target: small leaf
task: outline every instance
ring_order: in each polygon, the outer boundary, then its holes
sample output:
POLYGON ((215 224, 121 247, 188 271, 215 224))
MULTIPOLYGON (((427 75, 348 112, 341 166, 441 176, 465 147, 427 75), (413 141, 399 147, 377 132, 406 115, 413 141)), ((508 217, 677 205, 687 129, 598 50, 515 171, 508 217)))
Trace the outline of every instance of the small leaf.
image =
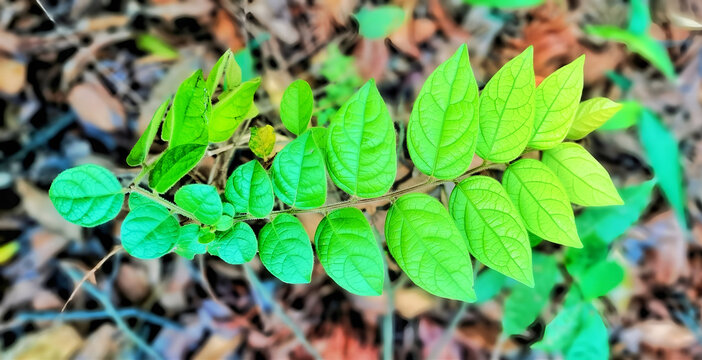
POLYGON ((210 227, 201 227, 198 236, 198 242, 202 244, 207 244, 212 242, 215 238, 215 234, 210 227))
POLYGON ((193 144, 187 144, 168 148, 159 158, 153 166, 149 174, 149 187, 161 194, 169 189, 198 164, 205 153, 207 149, 207 145, 193 144))
POLYGON ((339 188, 349 194, 364 198, 370 198, 380 196, 389 190, 395 179, 397 168, 395 130, 387 108, 375 85, 375 82, 371 79, 348 100, 335 115, 330 125, 326 152, 327 156, 327 164, 330 177, 339 188))
POLYGON ((425 194, 414 193, 401 196, 388 211, 385 226, 385 237, 390 252, 400 267, 416 285, 437 296, 469 302, 475 301, 476 297, 473 287, 473 273, 467 246, 465 241, 448 212, 439 201, 425 194))
POLYGON ((535 104, 534 131, 531 139, 528 144, 529 147, 540 150, 549 149, 561 143, 566 136, 571 126, 580 101, 583 87, 583 71, 585 57, 583 55, 569 64, 557 70, 544 79, 536 89, 535 94, 535 104))
POLYGON ((176 204, 185 210, 193 214, 200 221, 205 224, 210 225, 215 224, 219 219, 222 213, 222 203, 216 188, 212 185, 200 184, 189 184, 180 188, 175 194, 174 200, 176 204))
POLYGON ((477 298, 476 303, 477 304, 483 303, 488 301, 495 297, 505 286, 508 278, 502 274, 494 270, 488 268, 481 272, 480 272, 476 278, 475 285, 475 290, 477 298))
POLYGON ((230 215, 222 214, 216 224, 214 224, 216 231, 225 231, 230 229, 233 225, 233 217, 230 215))
POLYGON ((630 9, 628 29, 627 30, 631 33, 637 35, 646 35, 649 30, 651 22, 650 9, 649 11, 648 0, 630 0, 630 9))
POLYGON ((200 228, 197 224, 190 223, 180 227, 179 235, 175 245, 174 251, 179 255, 191 260, 193 259, 195 254, 205 254, 208 245, 202 244, 198 241, 198 236, 200 228))
POLYGON ((225 89, 230 89, 240 84, 241 80, 241 70, 235 60, 232 52, 229 48, 218 60, 217 62, 211 70, 207 78, 206 87, 211 97, 217 88, 223 77, 224 77, 225 89))
POLYGON ((121 185, 115 176, 108 170, 98 165, 86 164, 63 171, 53 181, 49 190, 49 197, 59 214, 68 221, 84 227, 93 227, 107 222, 116 217, 120 210, 124 201, 124 196, 121 185))
POLYGON ((1 245, 0 246, 0 265, 4 265, 13 258, 15 254, 17 254, 21 247, 18 240, 14 240, 1 245))
POLYGON ((204 145, 208 144, 207 126, 209 121, 212 116, 212 110, 209 95, 205 87, 202 71, 199 70, 194 73, 180 85, 174 99, 172 108, 169 113, 173 112, 173 117, 170 130, 169 141, 169 148, 181 145, 189 145, 193 144, 204 145))
POLYGON ((497 180, 484 176, 472 176, 462 181, 456 186, 451 195, 449 205, 449 210, 459 229, 465 233, 468 248, 473 256, 485 265, 529 286, 533 286, 533 276, 531 258, 531 248, 527 231, 522 223, 518 212, 512 203, 507 193, 497 180))
POLYGON ((593 131, 601 127, 621 109, 623 105, 614 102, 607 98, 601 97, 597 97, 581 102, 578 107, 573 123, 566 137, 572 140, 578 140, 583 138, 593 131))
POLYGON ((151 146, 160 126, 170 102, 170 99, 166 99, 159 107, 154 114, 147 127, 131 150, 126 159, 127 164, 131 166, 138 166, 143 164, 149 152, 151 146))
POLYGON ((637 101, 625 101, 621 103, 622 107, 618 112, 603 125, 598 129, 601 131, 609 131, 626 129, 638 123, 639 119, 641 116, 643 108, 637 101))
POLYGON ((179 237, 180 231, 180 226, 178 221, 175 216, 171 215, 165 208, 153 205, 146 205, 130 211, 124 220, 121 226, 121 241, 124 248, 129 254, 137 258, 144 259, 152 259, 160 257, 171 251, 179 237))
POLYGON ((551 242, 573 247, 582 247, 575 224, 573 212, 563 185, 552 171, 545 165, 537 160, 529 159, 522 159, 509 166, 503 176, 502 183, 521 216, 527 229, 538 236, 551 242))
POLYGON ((157 57, 164 60, 168 60, 177 59, 179 56, 178 52, 172 47, 161 39, 155 36, 148 34, 142 34, 137 36, 136 43, 137 48, 141 50, 157 57))
POLYGON ((128 199, 128 206, 131 211, 137 208, 143 206, 148 205, 163 206, 152 199, 141 194, 137 192, 130 192, 128 199))
POLYGON ((319 148, 325 158, 326 158, 326 151, 328 132, 328 128, 318 127, 313 127, 309 129, 316 146, 319 148))
POLYGON ((354 15, 359 24, 359 33, 364 37, 370 39, 381 39, 387 37, 400 27, 405 20, 405 13, 403 9, 397 6, 387 5, 371 8, 363 7, 359 12, 354 15))
POLYGON ((602 261, 587 269, 583 275, 577 279, 579 287, 581 290, 585 300, 589 300, 604 296, 622 282, 625 276, 624 269, 617 263, 613 261, 602 261))
MULTIPOLYGON (((224 202, 223 205, 223 214, 232 217, 235 215, 236 211, 234 205, 228 202, 224 202)), ((225 191, 225 198, 226 196, 226 189, 225 191)), ((272 193, 272 188, 271 191, 272 193)))
POLYGON ((439 66, 427 79, 414 103, 407 129, 407 145, 410 156, 416 167, 425 174, 441 179, 449 179, 457 177, 467 170, 472 160, 475 150, 478 131, 478 88, 470 66, 468 51, 465 45, 462 45, 453 56, 439 66))
POLYGON ((288 86, 283 95, 280 105, 280 114, 281 120, 286 128, 295 135, 300 135, 306 130, 310 121, 313 109, 313 94, 310 85, 302 79, 299 79, 294 81, 288 86))
POLYGON ((232 265, 243 264, 252 260, 256 253, 258 247, 255 234, 249 225, 244 222, 238 222, 226 232, 218 232, 214 241, 207 245, 207 250, 211 255, 220 257, 224 261, 232 265))
POLYGON ((542 340, 532 346, 533 349, 538 349, 553 352, 563 353, 569 348, 578 334, 580 322, 581 313, 583 309, 584 303, 578 303, 568 306, 564 306, 546 327, 544 335, 542 340))
POLYGON ((379 296, 382 292, 385 273, 383 258, 371 228, 361 211, 355 208, 349 207, 336 210, 323 217, 315 233, 315 243, 318 257, 327 274, 338 284, 343 288, 352 293, 363 296, 379 296))
POLYGON ((225 198, 233 204, 237 213, 248 213, 256 217, 262 218, 268 215, 271 211, 275 202, 271 181, 265 170, 258 161, 252 160, 238 167, 229 177, 225 189, 225 198))
POLYGON ((325 166, 321 151, 316 147, 308 131, 288 144, 276 155, 271 168, 273 189, 280 200, 293 207, 300 209, 311 209, 323 205, 326 199, 327 188, 325 166))
POLYGON ((250 127, 251 134, 249 142, 249 147, 255 155, 267 161, 274 148, 276 139, 274 128, 270 125, 266 125, 260 128, 254 127, 250 127))
POLYGON ((488 81, 480 95, 479 112, 479 125, 480 129, 476 151, 481 158, 498 163, 504 163, 515 159, 522 154, 531 137, 534 121, 534 103, 535 81, 533 66, 533 47, 530 46, 518 56, 508 62, 488 81))
POLYGON ((260 77, 247 81, 234 89, 226 92, 219 97, 219 102, 214 105, 213 110, 213 115, 208 125, 208 129, 210 142, 220 142, 228 140, 237 128, 245 119, 250 118, 250 112, 253 105, 254 95, 261 82, 260 77))
POLYGON ((298 219, 288 214, 281 214, 262 228, 259 234, 259 255, 262 263, 272 274, 283 282, 293 284, 310 282, 314 261, 314 256, 309 238, 304 228, 298 219))
POLYGON ((581 146, 575 143, 562 143, 554 148, 543 152, 542 162, 550 168, 561 181, 571 202, 583 206, 597 206, 622 205, 623 203, 608 173, 600 163, 581 146))

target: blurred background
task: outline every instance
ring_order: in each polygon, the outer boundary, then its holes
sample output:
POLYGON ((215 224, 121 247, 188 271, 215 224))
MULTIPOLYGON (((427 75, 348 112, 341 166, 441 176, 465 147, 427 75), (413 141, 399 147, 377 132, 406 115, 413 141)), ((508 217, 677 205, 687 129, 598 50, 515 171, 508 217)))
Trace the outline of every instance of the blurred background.
MULTIPOLYGON (((379 359, 390 342, 395 359, 513 359, 576 358, 575 346, 593 359, 702 359, 702 94, 702 3, 697 0, 499 0, 64 0, 0 0, 0 357, 32 359, 168 358, 229 359, 312 359, 300 340, 302 334, 324 359, 379 359), (311 284, 290 286, 273 279, 256 259, 250 264, 262 283, 253 287, 241 267, 228 265, 214 257, 200 256, 191 262, 172 253, 159 260, 141 261, 116 250, 122 216, 97 228, 83 229, 60 218, 46 192, 59 171, 83 163, 102 164, 120 176, 134 176, 124 159, 162 100, 196 69, 208 71, 227 48, 235 52, 244 78, 263 77, 256 99, 260 113, 251 125, 271 124, 279 130, 277 150, 287 141, 278 116, 279 100, 288 84, 299 77, 310 82, 315 94, 314 124, 324 126, 339 106, 367 79, 374 77, 402 136, 414 99, 429 73, 464 43, 468 45, 472 66, 480 88, 507 61, 532 44, 537 81, 581 55, 586 54, 583 100, 602 95, 625 105, 606 125, 581 142, 608 170, 627 204, 617 208, 575 209, 584 250, 567 249, 534 239, 535 251, 559 261, 553 284, 540 293, 520 293, 536 303, 525 309, 514 306, 516 289, 504 278, 484 270, 477 278, 478 303, 466 305, 432 296, 415 287, 391 264, 393 291, 380 297, 357 297, 334 285, 317 263, 311 284), (546 325, 559 313, 569 286, 583 288, 607 329, 595 335, 570 328, 568 345, 529 347, 543 338, 546 325), (504 318, 532 312, 538 318, 518 335, 501 336, 504 318), (87 280, 63 313, 61 309, 80 279, 87 274, 87 280), (606 339, 607 349, 595 344, 594 337, 606 339), (297 334, 287 325, 286 319, 298 324, 297 334), (391 319, 395 329, 382 328, 391 319)), ((397 188, 420 181, 406 153, 400 155, 397 188)), ((381 234, 387 205, 365 209, 381 234)), ((245 145, 234 152, 229 170, 255 157, 245 145)), ((308 214, 300 217, 312 235, 322 215, 308 214)), ((451 189, 440 187, 430 193, 444 200, 451 189)), ((206 174, 213 165, 213 158, 204 160, 199 169, 206 174)), ((156 154, 166 147, 159 139, 151 150, 156 154)))

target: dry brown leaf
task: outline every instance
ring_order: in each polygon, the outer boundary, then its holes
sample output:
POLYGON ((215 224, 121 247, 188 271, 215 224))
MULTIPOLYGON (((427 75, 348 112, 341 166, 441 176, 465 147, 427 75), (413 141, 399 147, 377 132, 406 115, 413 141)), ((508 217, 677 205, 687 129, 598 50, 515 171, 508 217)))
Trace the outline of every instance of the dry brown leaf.
POLYGON ((16 95, 24 88, 26 81, 26 65, 23 63, 15 60, 0 56, 0 80, 0 92, 9 95, 16 95))
POLYGON ((71 359, 72 355, 82 346, 83 340, 76 330, 72 326, 66 325, 52 327, 32 334, 26 334, 10 349, 5 354, 8 359, 25 360, 48 359, 56 360, 71 359))
POLYGON ((117 278, 117 285, 123 294, 133 303, 138 303, 142 300, 149 294, 150 290, 149 282, 145 271, 142 267, 124 263, 120 266, 117 278))
POLYGON ((641 342, 656 348, 669 349, 681 349, 689 346, 695 343, 695 335, 688 329, 675 323, 671 320, 645 320, 633 326, 641 332, 641 342))
POLYGON ((115 326, 109 323, 106 323, 101 325, 98 329, 94 331, 86 338, 83 346, 79 353, 75 356, 74 360, 80 360, 103 359, 114 358, 118 351, 118 343, 117 343, 119 331, 115 326))
POLYGON ((224 9, 218 9, 215 17, 213 27, 213 34, 218 42, 222 45, 225 46, 235 52, 245 47, 245 44, 238 29, 238 26, 224 9))
POLYGON ((111 132, 124 128, 125 122, 125 111, 121 103, 116 99, 100 84, 91 82, 78 84, 72 88, 68 96, 68 101, 78 116, 81 121, 88 123, 106 132, 111 132))
POLYGON ((434 296, 417 287, 410 287, 408 288, 400 288, 395 291, 395 307, 398 313, 403 317, 407 319, 412 319, 427 311, 428 311, 435 307, 437 303, 437 298, 434 296))
POLYGON ((24 179, 18 179, 16 182, 16 190, 21 195, 22 201, 22 206, 28 215, 35 220, 46 229, 50 230, 59 234, 68 239, 75 240, 82 240, 82 228, 65 220, 56 210, 53 205, 46 192, 38 189, 24 179))

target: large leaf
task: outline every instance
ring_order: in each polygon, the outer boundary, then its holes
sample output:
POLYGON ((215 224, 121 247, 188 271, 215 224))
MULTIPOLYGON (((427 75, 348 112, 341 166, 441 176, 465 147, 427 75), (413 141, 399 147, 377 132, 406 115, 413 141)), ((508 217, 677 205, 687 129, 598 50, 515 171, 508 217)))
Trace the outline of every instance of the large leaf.
POLYGON ((238 167, 229 177, 225 189, 225 196, 227 200, 231 202, 238 213, 247 213, 260 218, 267 216, 271 211, 275 202, 271 181, 267 173, 257 160, 252 160, 238 167))
POLYGON ((198 254, 204 254, 207 250, 207 245, 199 242, 198 239, 200 228, 197 224, 192 223, 184 225, 180 228, 179 235, 173 250, 179 255, 191 260, 198 254))
POLYGON ((244 222, 237 222, 227 231, 216 233, 215 240, 207 245, 207 250, 211 255, 220 257, 224 261, 230 264, 242 264, 252 260, 256 253, 258 245, 255 234, 249 225, 244 222))
POLYGON ((53 181, 49 190, 49 196, 54 206, 61 216, 72 223, 85 227, 93 227, 108 222, 118 214, 124 201, 124 195, 120 183, 110 171, 98 165, 86 164, 63 171, 53 181))
POLYGON ((205 224, 210 225, 217 223, 222 213, 222 203, 216 188, 214 186, 205 184, 189 184, 180 188, 175 194, 174 200, 176 204, 185 210, 191 213, 200 221, 205 224))
POLYGON ((389 5, 372 8, 363 7, 359 12, 354 15, 359 24, 359 31, 362 36, 369 39, 381 39, 390 35, 402 25, 405 19, 405 12, 401 7, 389 5))
POLYGON ((414 104, 407 128, 407 145, 410 156, 418 169, 427 175, 442 179, 456 178, 467 170, 472 160, 475 150, 478 131, 478 88, 472 72, 467 47, 463 44, 453 56, 439 66, 426 80, 414 104))
POLYGON ((521 155, 530 139, 532 134, 534 119, 534 105, 535 79, 533 67, 533 47, 529 46, 523 53, 506 63, 488 82, 480 95, 479 112, 479 133, 476 151, 481 158, 491 161, 502 163, 511 161, 521 155))
POLYGON ((149 174, 149 186, 156 191, 163 194, 198 164, 205 153, 207 149, 207 145, 195 144, 186 144, 173 147, 169 147, 159 158, 153 166, 149 174))
POLYGON ((314 261, 313 250, 308 235, 299 220, 290 214, 281 214, 262 228, 259 234, 259 255, 262 263, 274 276, 284 282, 293 284, 310 282, 314 261))
POLYGON ((585 57, 583 55, 569 64, 557 70, 544 79, 536 89, 535 96, 534 132, 527 146, 542 150, 551 148, 561 143, 566 136, 574 119, 582 93, 583 85, 583 69, 585 57))
POLYGON ((497 180, 484 176, 472 176, 459 183, 452 192, 449 204, 449 209, 459 229, 465 232, 468 248, 473 256, 485 265, 521 282, 529 286, 533 286, 533 276, 531 258, 531 248, 527 231, 522 223, 519 213, 512 203, 507 193, 497 180))
POLYGON ((180 232, 180 226, 178 220, 166 209, 162 207, 154 205, 146 205, 130 211, 122 223, 121 228, 121 241, 124 248, 130 255, 142 259, 152 259, 160 257, 171 251, 179 238, 180 232))
POLYGON ((313 94, 310 85, 301 78, 292 82, 284 92, 280 105, 280 114, 281 120, 286 128, 295 135, 300 135, 306 130, 310 121, 313 109, 313 94))
POLYGON ((366 198, 381 196, 390 189, 395 179, 397 167, 395 130, 387 108, 374 83, 372 78, 348 100, 335 115, 330 125, 326 152, 327 156, 327 163, 330 177, 339 188, 351 195, 366 198))
POLYGON ((210 142, 221 142, 230 138, 242 121, 250 117, 253 104, 254 95, 261 82, 260 78, 256 78, 243 83, 234 89, 228 91, 219 97, 219 102, 214 105, 212 118, 209 122, 208 126, 208 130, 210 142))
POLYGON ((554 148, 543 152, 542 162, 550 168, 561 181, 571 202, 583 206, 595 206, 622 205, 623 203, 609 175, 602 165, 586 150, 581 146, 575 143, 562 143, 554 148))
POLYGON ((388 212, 385 225, 385 237, 390 252, 400 267, 415 284, 434 295, 469 302, 477 300, 473 287, 473 271, 466 242, 448 212, 439 201, 425 194, 411 193, 399 198, 388 212))
POLYGON ((336 210, 325 216, 320 223, 315 233, 315 241, 317 255, 327 274, 338 284, 343 288, 352 293, 363 296, 377 296, 382 294, 384 278, 384 261, 373 232, 362 212, 356 208, 350 207, 336 210))
POLYGON ((327 185, 324 159, 322 154, 315 144, 309 132, 305 133, 286 145, 276 156, 273 162, 271 170, 273 189, 280 200, 289 205, 301 209, 311 209, 323 205, 326 199, 327 185))
POLYGON ((509 166, 503 176, 502 183, 513 202, 519 211, 526 227, 529 231, 546 240, 563 245, 575 247, 582 247, 575 225, 573 211, 564 188, 557 176, 545 165, 537 160, 529 159, 522 159, 509 166))
POLYGON ((149 152, 151 146, 161 124, 167 109, 170 102, 170 97, 161 104, 154 114, 147 127, 131 150, 126 159, 127 164, 131 166, 138 166, 143 164, 149 152))
POLYGON ((573 123, 566 137, 572 140, 578 140, 583 138, 593 131, 601 127, 621 109, 623 105, 612 101, 610 99, 602 97, 598 97, 584 101, 579 104, 573 123))
POLYGON ((208 145, 208 137, 207 128, 209 120, 212 116, 212 110, 209 95, 206 89, 202 71, 198 70, 183 82, 179 87, 174 98, 172 109, 170 111, 173 115, 170 121, 169 128, 170 132, 166 136, 169 141, 169 147, 175 147, 181 145, 188 145, 193 144, 208 145))

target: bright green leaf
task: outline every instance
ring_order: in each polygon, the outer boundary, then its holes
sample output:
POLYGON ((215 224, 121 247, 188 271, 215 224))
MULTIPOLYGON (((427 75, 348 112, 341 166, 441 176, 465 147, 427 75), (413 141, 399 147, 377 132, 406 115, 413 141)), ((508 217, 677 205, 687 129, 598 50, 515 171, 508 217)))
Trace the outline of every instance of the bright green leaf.
POLYGON ((191 224, 193 223, 184 225, 180 228, 179 235, 173 250, 179 255, 191 260, 193 259, 195 254, 205 254, 208 245, 203 244, 198 241, 198 236, 200 228, 197 224, 191 224))
POLYGON ((225 231, 230 229, 233 225, 233 217, 230 215, 222 214, 217 222, 214 226, 217 231, 225 231))
POLYGON ((542 4, 545 0, 463 0, 463 2, 472 5, 486 6, 499 8, 504 9, 510 9, 521 8, 534 7, 542 4))
POLYGON ((146 205, 150 205, 163 206, 152 199, 141 194, 137 192, 130 192, 128 199, 128 206, 131 211, 139 207, 146 205))
POLYGON ((326 157, 326 151, 328 132, 328 128, 318 127, 313 127, 309 129, 309 130, 314 141, 316 146, 319 148, 325 159, 326 157))
POLYGON ((305 133, 288 144, 277 154, 272 164, 271 173, 274 192, 279 199, 290 206, 301 209, 309 209, 318 207, 323 205, 326 199, 327 188, 326 175, 323 156, 321 152, 316 146, 309 132, 305 133))
POLYGON ((176 183, 199 163, 207 149, 207 145, 193 144, 186 144, 169 148, 161 155, 153 166, 149 174, 149 186, 156 191, 160 193, 164 193, 176 183))
POLYGON ((577 281, 581 291, 585 300, 590 300, 605 295, 611 290, 621 283, 625 276, 624 269, 617 262, 611 261, 602 261, 587 269, 577 281))
POLYGON ((221 142, 229 139, 237 128, 245 119, 250 118, 250 112, 253 105, 254 95, 261 82, 260 77, 247 81, 234 89, 228 91, 219 97, 219 102, 214 105, 212 118, 209 122, 208 127, 210 142, 221 142))
MULTIPOLYGON (((223 215, 234 216, 236 212, 234 205, 228 202, 224 202, 223 205, 223 215)), ((225 189, 225 198, 226 196, 226 187, 225 189)), ((231 201, 228 197, 227 200, 231 201)), ((272 189, 271 187, 271 191, 272 193, 272 189)))
POLYGON ((504 275, 494 270, 488 268, 478 274, 475 281, 475 290, 477 299, 475 303, 479 304, 488 301, 495 297, 505 287, 507 279, 504 275))
POLYGON ((218 60, 211 70, 207 78, 206 85, 209 94, 212 96, 223 78, 225 79, 224 86, 225 91, 239 85, 241 81, 241 70, 236 62, 234 55, 229 48, 218 60))
POLYGON ((481 158, 494 162, 503 163, 513 160, 522 154, 531 137, 534 121, 534 105, 535 79, 533 67, 533 47, 529 46, 524 52, 507 63, 488 81, 480 95, 479 102, 479 133, 476 151, 481 158))
POLYGON ((598 129, 601 131, 605 131, 620 130, 628 128, 638 123, 640 117, 643 110, 643 107, 637 101, 624 101, 620 110, 603 125, 598 129))
POLYGON ((233 204, 237 213, 248 213, 256 217, 262 218, 268 215, 271 211, 275 202, 271 181, 267 173, 257 160, 252 160, 238 167, 229 177, 225 189, 225 198, 233 204))
POLYGON ((0 246, 0 265, 4 265, 13 258, 16 253, 21 249, 19 242, 20 241, 14 240, 1 245, 0 246))
POLYGON ((215 238, 215 234, 212 229, 213 228, 207 227, 201 227, 198 236, 198 242, 202 244, 207 244, 212 242, 215 238))
POLYGON ((251 134, 248 146, 255 155, 267 161, 274 148, 276 139, 274 128, 270 125, 266 125, 260 128, 252 127, 250 129, 251 134))
POLYGON ((156 205, 146 205, 130 211, 124 220, 121 226, 121 241, 124 248, 129 254, 137 258, 144 259, 152 259, 160 257, 171 251, 179 238, 180 232, 180 228, 179 221, 164 208, 156 205))
POLYGON ((315 241, 317 255, 327 274, 338 284, 343 288, 352 293, 363 296, 379 296, 382 292, 385 272, 382 254, 375 239, 374 233, 361 211, 352 207, 337 209, 325 216, 320 223, 315 234, 315 241))
POLYGON ((422 193, 413 193, 401 196, 388 211, 385 226, 385 237, 390 252, 397 263, 413 282, 423 289, 437 296, 469 302, 475 301, 476 297, 473 287, 473 271, 466 242, 448 212, 438 200, 422 193))
POLYGON ((405 12, 401 7, 390 5, 371 8, 364 7, 354 15, 359 24, 359 31, 362 36, 369 39, 381 39, 387 37, 400 27, 405 20, 405 12))
POLYGON ((601 127, 621 109, 623 105, 614 102, 607 98, 601 97, 597 97, 585 101, 579 104, 573 123, 566 137, 572 140, 578 140, 583 138, 593 131, 601 127))
POLYGON ((302 79, 298 79, 291 83, 284 92, 280 105, 280 114, 281 120, 287 129, 295 135, 301 135, 307 128, 311 118, 314 98, 310 85, 302 79))
POLYGON ((304 228, 298 219, 288 214, 281 214, 262 228, 259 234, 259 255, 262 263, 274 276, 284 282, 293 284, 310 282, 314 261, 314 256, 309 238, 304 228))
MULTIPOLYGON (((220 257, 224 261, 230 264, 242 264, 250 261, 256 254, 258 246, 255 234, 249 225, 244 222, 238 222, 226 232, 218 232, 214 241, 208 244, 207 251, 212 255, 220 257)), ((279 254, 283 256, 286 254, 279 254)))
POLYGON ((127 164, 131 166, 138 166, 143 164, 149 152, 151 146, 160 126, 170 102, 170 99, 166 99, 159 107, 154 114, 147 127, 131 150, 126 159, 127 164))
POLYGON ((222 213, 222 202, 215 186, 204 184, 189 184, 180 188, 175 194, 174 200, 176 204, 185 210, 191 213, 200 221, 205 224, 210 225, 217 223, 222 213))
POLYGON ((164 60, 169 60, 176 59, 180 56, 177 51, 163 40, 158 37, 148 34, 142 34, 137 36, 136 43, 137 48, 141 50, 164 60))
POLYGON ((209 95, 205 86, 202 71, 200 69, 194 73, 180 85, 174 99, 172 109, 169 111, 174 114, 170 130, 169 141, 169 148, 181 145, 188 145, 193 144, 204 145, 208 145, 208 138, 207 129, 208 123, 212 116, 212 110, 209 95))
POLYGON ((651 22, 651 17, 648 2, 648 0, 630 0, 630 15, 629 22, 627 30, 631 33, 637 35, 646 35, 649 30, 651 22))
POLYGON ((470 66, 468 50, 463 44, 453 56, 443 63, 428 77, 415 102, 410 117, 407 129, 407 147, 415 166, 425 174, 441 179, 449 179, 457 177, 467 170, 473 158, 478 132, 478 88, 470 66))
POLYGON ((54 179, 49 190, 49 196, 54 206, 60 215, 69 222, 85 227, 93 227, 110 221, 118 214, 124 201, 124 196, 121 185, 115 176, 108 170, 100 166, 92 164, 86 164, 63 171, 54 179))

